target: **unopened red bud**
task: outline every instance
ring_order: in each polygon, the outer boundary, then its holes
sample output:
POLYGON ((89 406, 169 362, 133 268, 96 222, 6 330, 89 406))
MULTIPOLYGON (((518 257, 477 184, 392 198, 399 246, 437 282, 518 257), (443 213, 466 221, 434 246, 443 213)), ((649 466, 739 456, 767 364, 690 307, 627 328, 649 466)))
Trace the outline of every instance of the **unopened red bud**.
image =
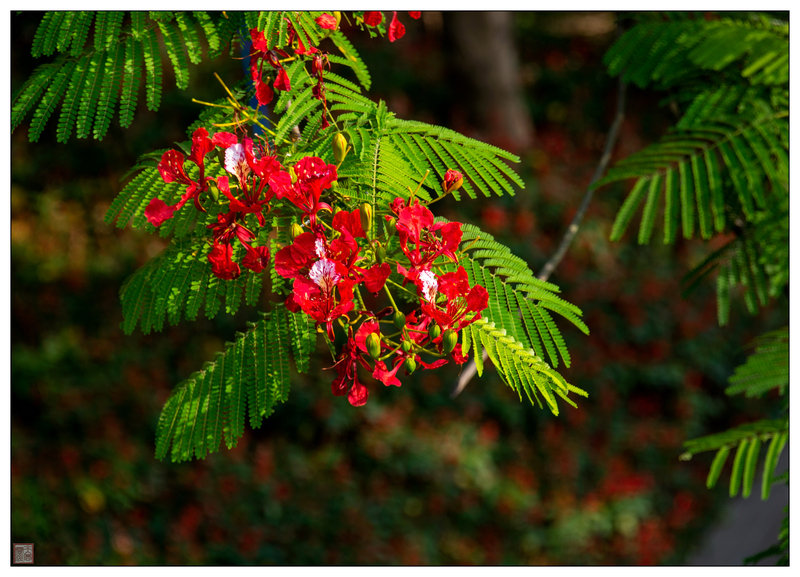
POLYGON ((303 227, 296 223, 293 223, 291 229, 291 235, 292 239, 294 239, 298 236, 303 233, 303 227))
POLYGON ((429 327, 428 333, 429 337, 433 340, 437 338, 438 338, 441 333, 441 328, 437 323, 433 322, 429 327))
POLYGON ((457 343, 458 337, 457 333, 451 329, 445 331, 442 342, 442 349, 445 354, 449 353, 453 351, 457 343))
POLYGON ((376 360, 380 357, 381 351, 381 338, 379 333, 373 333, 368 334, 366 341, 367 350, 371 357, 376 360))
POLYGON ((337 165, 341 163, 347 155, 348 149, 347 141, 345 137, 342 133, 337 133, 333 138, 332 142, 332 146, 334 158, 337 165))
POLYGON ((372 206, 368 203, 364 203, 360 208, 361 227, 368 236, 371 230, 372 220, 372 206))
POLYGON ((399 310, 394 313, 393 321, 395 325, 398 329, 403 329, 406 323, 406 316, 399 310))
POLYGON ((408 374, 412 374, 416 369, 416 361, 412 358, 408 357, 404 362, 404 367, 408 374))
POLYGON ((460 189, 463 184, 463 175, 459 172, 450 168, 446 173, 442 185, 443 190, 445 195, 455 190, 460 189))

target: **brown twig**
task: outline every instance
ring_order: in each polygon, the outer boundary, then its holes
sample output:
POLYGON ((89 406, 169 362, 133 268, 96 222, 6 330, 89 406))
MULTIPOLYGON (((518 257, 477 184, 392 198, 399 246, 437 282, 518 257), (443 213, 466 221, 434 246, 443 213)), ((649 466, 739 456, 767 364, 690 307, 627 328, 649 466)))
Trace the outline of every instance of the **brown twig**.
MULTIPOLYGON (((604 150, 579 207, 561 241, 556 251, 542 268, 536 278, 546 281, 560 263, 577 233, 582 220, 586 213, 594 191, 594 185, 606 171, 615 147, 624 116, 627 83, 620 77, 616 113, 606 139, 604 150)), ((460 394, 478 371, 473 358, 463 370, 456 385, 451 394, 452 399, 460 394)), ((488 354, 484 349, 483 354, 484 361, 488 358, 488 354)))

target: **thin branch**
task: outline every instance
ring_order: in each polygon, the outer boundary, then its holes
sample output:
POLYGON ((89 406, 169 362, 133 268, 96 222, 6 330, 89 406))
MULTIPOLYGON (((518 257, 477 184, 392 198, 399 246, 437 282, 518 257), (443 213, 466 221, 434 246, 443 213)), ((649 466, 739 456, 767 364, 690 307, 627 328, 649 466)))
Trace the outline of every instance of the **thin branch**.
MULTIPOLYGON (((604 150, 579 207, 561 241, 556 251, 542 268, 536 278, 546 281, 561 262, 578 231, 593 196, 594 184, 600 179, 607 169, 615 146, 624 117, 627 83, 620 77, 616 113, 606 139, 604 150)), ((477 368, 473 358, 463 370, 456 385, 451 394, 451 398, 457 397, 476 374, 477 368)), ((488 358, 488 353, 483 349, 483 358, 485 362, 488 358)))

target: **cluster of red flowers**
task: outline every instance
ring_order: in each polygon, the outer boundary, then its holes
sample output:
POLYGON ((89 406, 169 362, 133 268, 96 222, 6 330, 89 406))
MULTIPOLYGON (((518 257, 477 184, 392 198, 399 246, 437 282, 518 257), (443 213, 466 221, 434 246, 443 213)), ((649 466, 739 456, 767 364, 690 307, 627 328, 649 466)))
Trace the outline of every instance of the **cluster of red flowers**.
MULTIPOLYGON (((405 26, 398 20, 396 11, 393 11, 393 16, 388 29, 388 36, 390 41, 393 42, 403 37, 405 33, 405 26)), ((378 26, 383 20, 383 13, 379 11, 364 11, 363 18, 365 24, 372 27, 378 26)), ((408 14, 413 18, 418 20, 421 16, 421 12, 417 11, 409 11, 408 14)))
MULTIPOLYGON (((462 232, 460 223, 435 223, 432 212, 412 194, 410 199, 397 198, 380 211, 386 220, 385 234, 375 236, 370 204, 349 212, 322 200, 322 195, 338 180, 337 167, 311 155, 300 159, 290 167, 281 165, 271 148, 229 132, 216 132, 211 138, 204 127, 194 131, 189 159, 200 169, 196 182, 186 174, 184 154, 174 150, 165 152, 157 168, 165 182, 183 183, 187 189, 174 206, 154 197, 145 210, 145 218, 156 227, 170 219, 191 199, 196 209, 206 213, 200 194, 210 190, 211 181, 228 201, 227 210, 217 214, 217 221, 209 225, 213 246, 208 256, 213 274, 226 281, 240 277, 242 267, 259 274, 270 264, 270 248, 258 245, 257 227, 263 227, 276 199, 281 201, 279 211, 298 215, 302 224, 292 225, 292 242, 275 253, 275 272, 294 283, 285 304, 292 312, 302 311, 315 321, 319 330, 333 343, 337 323, 348 337, 334 366, 337 374, 332 387, 334 395, 345 395, 355 407, 365 404, 369 391, 357 378, 359 364, 385 385, 401 385, 397 372, 413 373, 419 365, 428 370, 446 364, 449 358, 462 365, 467 359, 458 343, 458 332, 476 320, 488 304, 488 292, 481 286, 470 287, 466 271, 458 263, 462 232), (384 290, 392 305, 379 311, 357 310, 356 303, 363 303, 360 287, 376 296, 384 290), (223 154, 226 176, 205 177, 205 157, 217 148, 223 154), (417 298, 418 306, 407 315, 399 310, 387 282, 417 298), (246 250, 240 264, 233 260, 236 239, 246 250), (389 280, 394 268, 403 284, 389 280), (386 246, 396 249, 387 255, 386 246)), ((274 89, 289 90, 289 79, 279 59, 288 54, 268 47, 263 33, 251 29, 250 70, 260 105, 270 102, 274 93, 264 78, 265 62, 275 71, 274 89)), ((316 48, 300 46, 294 52, 312 55, 313 71, 318 80, 314 95, 324 101, 323 71, 328 61, 316 48)), ((441 187, 445 195, 461 187, 464 178, 458 171, 448 170, 441 187)), ((338 163, 345 157, 346 139, 337 133, 332 145, 338 163)), ((335 29, 339 19, 324 14, 316 20, 322 28, 335 29)), ((404 32, 395 15, 389 37, 400 37, 404 32)), ((379 23, 383 14, 367 12, 364 21, 379 23)))
MULTIPOLYGON (((397 375, 402 366, 409 375, 419 366, 429 370, 446 364, 449 355, 458 365, 467 361, 458 342, 458 331, 478 319, 488 304, 488 292, 479 285, 470 287, 464 267, 439 274, 437 270, 449 263, 457 264, 462 232, 460 222, 435 223, 432 212, 417 199, 396 198, 386 209, 387 233, 376 239, 372 234, 372 216, 369 204, 351 211, 335 209, 321 197, 338 178, 336 166, 312 156, 302 158, 290 168, 283 167, 275 156, 246 137, 241 140, 233 133, 219 132, 210 137, 203 127, 194 132, 190 160, 200 168, 197 182, 187 176, 182 153, 172 150, 164 154, 158 168, 165 182, 180 182, 188 187, 178 203, 170 205, 155 197, 144 212, 148 221, 156 227, 172 217, 191 198, 196 208, 206 212, 199 199, 211 180, 228 200, 227 212, 221 212, 210 226, 214 246, 208 256, 214 276, 231 281, 241 275, 240 263, 233 262, 233 244, 237 239, 246 249, 241 266, 259 274, 269 264, 270 252, 267 246, 256 246, 255 226, 265 227, 273 198, 284 200, 298 212, 304 225, 293 225, 293 242, 277 251, 274 265, 277 273, 293 282, 292 292, 285 303, 289 310, 305 312, 332 342, 335 338, 335 324, 339 324, 348 336, 335 367, 337 376, 333 383, 333 394, 346 396, 353 405, 364 405, 369 391, 358 379, 356 367, 360 364, 386 385, 401 385, 397 375), (399 290, 409 291, 408 285, 415 287, 419 307, 407 315, 400 312, 386 283, 393 271, 392 263, 403 284, 393 282, 399 290), (376 296, 384 289, 393 305, 380 311, 356 310, 356 302, 364 302, 356 293, 361 287, 376 296), (217 148, 224 150, 224 167, 229 176, 205 177, 205 156, 217 148), (398 236, 395 254, 385 254, 394 233, 398 236), (390 326, 392 333, 382 335, 381 324, 390 326), (332 216, 329 224, 321 219, 322 211, 332 216), (435 357, 426 363, 421 354, 435 357)), ((461 186, 464 177, 456 171, 448 171, 441 186, 445 195, 461 186)))

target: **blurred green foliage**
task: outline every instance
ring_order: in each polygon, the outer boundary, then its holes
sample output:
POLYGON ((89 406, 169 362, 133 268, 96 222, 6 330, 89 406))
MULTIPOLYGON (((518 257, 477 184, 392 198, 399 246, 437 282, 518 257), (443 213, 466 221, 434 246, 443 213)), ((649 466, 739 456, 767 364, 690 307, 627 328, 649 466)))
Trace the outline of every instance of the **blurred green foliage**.
MULTIPOLYGON (((706 491, 707 460, 677 461, 683 440, 766 415, 761 401, 722 396, 727 378, 746 356, 741 345, 785 319, 789 298, 753 319, 734 306, 729 327, 717 329, 713 287, 703 286, 688 300, 679 299, 680 278, 714 247, 682 240, 674 247, 636 247, 631 237, 613 245, 606 239, 623 194, 621 186, 596 196, 575 243, 553 277, 565 296, 584 310, 591 337, 562 326, 575 362, 564 376, 591 395, 580 407, 557 418, 521 402, 490 370, 453 401, 448 396, 457 374, 455 367, 418 375, 400 388, 373 385, 368 405, 357 409, 330 394, 330 358, 321 346, 310 374, 297 376, 289 400, 257 431, 247 430, 238 447, 197 462, 170 464, 153 459, 155 423, 171 388, 251 320, 254 309, 180 325, 149 336, 121 334, 118 292, 125 278, 165 245, 159 238, 103 225, 102 217, 136 155, 184 139, 184 130, 200 111, 188 100, 219 97, 213 71, 235 82, 241 63, 218 58, 198 68, 187 93, 166 89, 159 114, 142 113, 129 131, 113 127, 107 139, 58 145, 50 128, 38 144, 28 144, 24 129, 12 135, 11 233, 12 247, 12 541, 35 543, 37 564, 679 564, 714 517, 725 491, 706 491)), ((526 95, 538 137, 519 168, 527 190, 519 196, 439 207, 443 217, 479 223, 537 270, 553 251, 593 172, 614 106, 616 83, 605 75, 599 59, 613 39, 613 16, 597 13, 594 22, 527 13, 518 15, 516 31, 526 95)), ((450 79, 447 32, 423 21, 406 22, 407 36, 396 43, 354 35, 376 82, 372 94, 404 108, 399 116, 437 122, 470 133, 457 114, 469 97, 450 79)), ((632 88, 617 155, 621 157, 655 139, 671 121, 657 95, 632 88)), ((12 90, 19 85, 35 64, 28 55, 37 14, 12 15, 12 90)))

